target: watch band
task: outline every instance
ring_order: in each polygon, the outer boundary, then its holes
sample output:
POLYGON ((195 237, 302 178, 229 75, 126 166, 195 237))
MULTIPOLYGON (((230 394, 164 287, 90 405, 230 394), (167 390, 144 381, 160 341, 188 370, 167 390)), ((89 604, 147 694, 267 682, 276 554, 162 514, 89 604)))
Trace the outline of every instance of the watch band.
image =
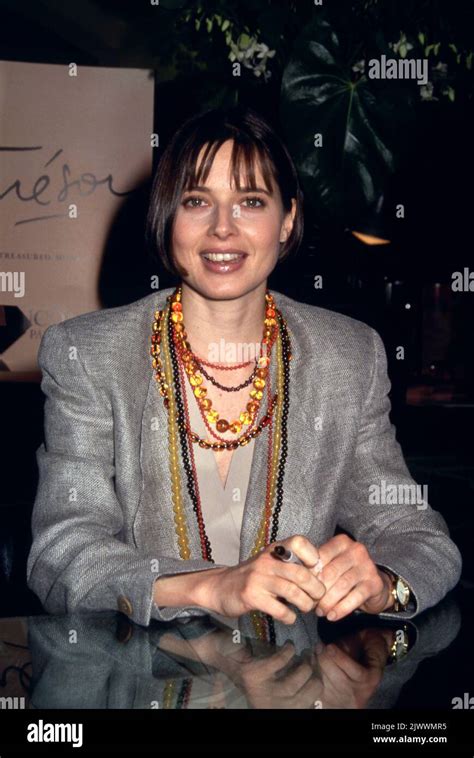
POLYGON ((402 629, 393 629, 393 640, 391 645, 387 663, 391 663, 395 661, 398 661, 406 655, 410 649, 410 638, 408 632, 408 628, 407 624, 404 624, 402 629))
POLYGON ((411 596, 410 586, 402 578, 387 568, 379 565, 379 569, 388 575, 391 581, 391 587, 390 594, 394 600, 393 607, 388 608, 386 612, 394 611, 396 612, 405 611, 411 596))

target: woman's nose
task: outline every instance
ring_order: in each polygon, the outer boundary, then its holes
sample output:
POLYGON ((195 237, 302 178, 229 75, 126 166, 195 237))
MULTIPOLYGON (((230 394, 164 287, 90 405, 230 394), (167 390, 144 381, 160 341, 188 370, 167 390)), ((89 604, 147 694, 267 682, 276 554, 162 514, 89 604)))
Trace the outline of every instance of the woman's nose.
POLYGON ((227 234, 237 229, 236 221, 240 216, 240 206, 237 204, 232 204, 217 204, 213 210, 210 224, 212 232, 220 234, 227 234))

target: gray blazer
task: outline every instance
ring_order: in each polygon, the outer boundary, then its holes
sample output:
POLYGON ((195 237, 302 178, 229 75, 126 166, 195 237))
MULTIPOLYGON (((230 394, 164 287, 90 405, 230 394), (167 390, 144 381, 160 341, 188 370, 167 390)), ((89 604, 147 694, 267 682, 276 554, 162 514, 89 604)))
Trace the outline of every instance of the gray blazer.
MULTIPOLYGON (((222 566, 202 560, 196 520, 186 485, 183 494, 192 559, 183 561, 179 556, 173 515, 167 449, 167 414, 150 364, 149 346, 154 310, 165 306, 170 287, 125 306, 87 313, 47 328, 38 351, 45 402, 45 441, 38 449, 39 484, 32 517, 33 541, 27 564, 27 583, 50 613, 118 609, 145 627, 151 621, 206 614, 206 609, 197 606, 158 608, 153 601, 153 585, 156 577, 222 566)), ((272 292, 287 321, 292 341, 290 409, 288 421, 288 452, 278 539, 301 533, 318 546, 333 537, 337 524, 366 546, 374 561, 400 574, 411 586, 415 602, 405 612, 379 614, 385 617, 410 618, 438 602, 460 580, 461 554, 450 538, 445 519, 427 503, 374 504, 371 486, 414 485, 389 419, 390 403, 385 351, 378 333, 360 321, 272 292)), ((242 525, 240 561, 248 559, 256 537, 265 500, 267 432, 256 438, 242 525)), ((186 475, 181 463, 182 482, 186 475)))

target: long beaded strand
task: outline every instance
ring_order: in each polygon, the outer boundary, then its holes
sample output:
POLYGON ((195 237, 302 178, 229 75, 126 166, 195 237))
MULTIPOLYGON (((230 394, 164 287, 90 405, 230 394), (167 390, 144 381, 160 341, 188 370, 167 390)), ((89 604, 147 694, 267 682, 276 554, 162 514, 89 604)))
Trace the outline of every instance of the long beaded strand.
MULTIPOLYGON (((152 345, 153 367, 158 368, 156 378, 160 380, 160 393, 164 398, 164 404, 168 411, 168 425, 169 451, 173 506, 180 556, 185 559, 191 557, 184 514, 178 460, 177 439, 179 435, 183 461, 187 475, 188 490, 192 498, 201 537, 201 551, 204 558, 212 562, 211 547, 205 531, 199 499, 194 489, 197 479, 195 465, 189 462, 189 454, 192 450, 191 441, 195 441, 186 420, 186 414, 181 395, 180 378, 180 368, 176 353, 170 316, 171 306, 170 301, 168 307, 155 313, 155 321, 153 325, 152 345), (164 372, 160 372, 163 362, 160 358, 160 341, 163 349, 164 372)), ((266 423, 250 436, 255 436, 269 424, 269 466, 268 470, 266 500, 260 528, 251 555, 255 555, 264 547, 277 539, 278 519, 283 499, 283 482, 287 451, 287 422, 289 406, 289 368, 292 357, 290 341, 286 321, 275 307, 276 322, 277 364, 277 391, 273 399, 276 403, 275 424, 273 429, 272 413, 267 413, 266 423), (271 533, 269 541, 269 527, 275 488, 277 496, 271 533)), ((259 611, 253 611, 252 616, 258 636, 265 637, 265 624, 259 611)), ((264 614, 269 628, 270 636, 274 638, 274 625, 270 616, 264 614)), ((268 398, 272 397, 270 389, 267 385, 268 398)))
MULTIPOLYGON (((283 319, 279 317, 279 337, 277 343, 277 380, 278 392, 277 411, 275 415, 275 428, 273 438, 272 462, 270 480, 270 493, 267 498, 267 504, 273 502, 276 472, 278 467, 282 476, 278 478, 278 482, 281 486, 277 489, 278 494, 276 507, 273 516, 273 526, 270 540, 268 540, 268 532, 270 519, 267 505, 260 529, 258 546, 255 546, 252 555, 256 554, 265 546, 276 540, 278 525, 278 515, 282 505, 283 489, 282 485, 284 472, 284 460, 280 461, 280 466, 278 466, 278 459, 280 451, 282 418, 282 411, 288 409, 289 379, 289 368, 290 354, 288 350, 282 349, 281 335, 286 332, 286 324, 283 319), (282 362, 282 353, 286 360, 282 362)), ((274 622, 271 616, 253 610, 250 615, 257 635, 260 639, 268 639, 275 641, 275 633, 274 622)), ((286 452, 286 426, 284 426, 284 442, 281 446, 286 452)))
POLYGON ((265 545, 267 530, 271 507, 274 497, 280 447, 280 420, 282 405, 282 392, 283 388, 282 375, 283 369, 282 362, 281 335, 278 333, 277 342, 277 402, 274 433, 272 447, 272 455, 270 467, 270 481, 268 502, 268 506, 265 510, 263 515, 255 545, 250 556, 256 556, 265 545))
MULTIPOLYGON (((193 510, 196 516, 200 538, 201 552, 203 559, 213 562, 211 545, 205 529, 204 520, 199 496, 197 490, 197 478, 194 459, 194 455, 191 444, 188 438, 185 410, 186 398, 183 385, 183 392, 181 391, 180 376, 180 366, 173 346, 171 350, 171 359, 173 367, 174 379, 174 384, 179 412, 179 432, 183 462, 186 471, 188 492, 190 496, 193 506, 193 510), (190 464, 190 456, 192 460, 190 464)), ((168 327, 171 331, 171 323, 168 321, 168 327)))
MULTIPOLYGON (((288 412, 288 400, 284 397, 287 393, 282 390, 282 377, 283 373, 288 376, 288 372, 283 368, 281 358, 280 332, 284 335, 283 339, 285 364, 292 358, 286 345, 289 343, 285 320, 279 315, 279 320, 277 356, 279 384, 277 417, 275 426, 271 472, 271 478, 269 503, 271 503, 274 492, 274 484, 276 473, 281 434, 280 429, 281 425, 280 412, 282 405, 282 397, 286 417, 288 412)), ((182 499, 177 491, 179 472, 176 466, 176 434, 171 434, 170 444, 170 451, 172 459, 170 466, 173 476, 173 499, 175 510, 175 520, 182 555, 189 551, 182 507, 182 499)), ((167 328, 163 330, 168 339, 163 342, 166 355, 166 368, 165 375, 167 388, 172 384, 171 380, 169 348, 171 343, 168 332, 170 328, 169 317, 169 310, 168 308, 165 320, 167 328)), ((268 503, 265 512, 265 516, 259 532, 253 554, 257 554, 268 541, 268 522, 269 510, 268 503)), ((276 517, 281 509, 282 491, 282 470, 278 477, 277 493, 278 497, 276 517)), ((170 417, 176 419, 176 407, 174 401, 173 393, 166 393, 170 395, 168 405, 171 409, 170 417)), ((200 525, 200 532, 203 533, 202 516, 198 510, 199 504, 195 502, 195 509, 200 525)), ((274 518, 271 541, 275 540, 278 526, 277 519, 274 518)), ((179 376, 175 373, 175 390, 179 393, 179 376)), ((287 390, 288 382, 288 377, 283 380, 283 390, 287 390)), ((189 472, 189 479, 193 479, 193 472, 188 460, 189 472)), ((179 425, 184 433, 184 418, 179 425)), ((282 447, 285 455, 287 451, 286 445, 282 447)), ((186 457, 186 447, 183 452, 186 457)), ((205 544, 209 544, 206 538, 205 544)), ((191 494, 192 490, 188 485, 191 494)))
POLYGON ((186 561, 191 557, 184 513, 178 459, 178 452, 176 436, 176 409, 174 397, 168 335, 169 309, 164 313, 164 328, 162 332, 165 375, 166 383, 168 387, 167 395, 169 454, 169 462, 171 478, 172 499, 176 532, 177 532, 180 557, 186 561))
MULTIPOLYGON (((266 544, 266 536, 271 505, 275 490, 275 483, 278 466, 278 454, 280 447, 280 434, 282 399, 283 375, 281 337, 278 333, 277 340, 277 360, 279 383, 279 390, 277 402, 277 417, 273 447, 273 456, 270 469, 270 502, 265 504, 264 512, 261 525, 251 555, 256 555, 266 544)), ((197 517, 201 540, 203 558, 209 560, 211 547, 205 531, 201 509, 190 467, 188 479, 189 485, 188 489, 193 501, 193 506, 197 517)), ((178 429, 181 441, 183 458, 186 461, 187 455, 184 415, 181 396, 181 389, 179 385, 179 369, 175 358, 165 360, 167 365, 174 361, 173 373, 175 374, 174 392, 176 396, 176 405, 183 409, 178 429)), ((164 341, 163 348, 167 353, 171 346, 170 352, 173 357, 171 334, 171 325, 168 318, 166 324, 168 336, 168 340, 164 341)), ((272 533, 276 532, 274 524, 272 533)), ((176 410, 173 417, 176 418, 176 410)), ((190 547, 187 546, 187 553, 190 547)))
POLYGON ((287 439, 287 423, 289 411, 290 393, 290 364, 291 358, 290 345, 290 341, 286 322, 279 312, 278 316, 280 329, 279 329, 282 339, 281 347, 283 354, 283 367, 280 373, 281 362, 278 363, 279 375, 279 397, 282 397, 282 402, 281 417, 279 412, 276 416, 280 425, 281 452, 278 470, 278 479, 276 487, 277 492, 276 503, 272 532, 270 538, 270 543, 277 540, 277 535, 279 519, 279 514, 283 504, 283 483, 288 450, 287 439))

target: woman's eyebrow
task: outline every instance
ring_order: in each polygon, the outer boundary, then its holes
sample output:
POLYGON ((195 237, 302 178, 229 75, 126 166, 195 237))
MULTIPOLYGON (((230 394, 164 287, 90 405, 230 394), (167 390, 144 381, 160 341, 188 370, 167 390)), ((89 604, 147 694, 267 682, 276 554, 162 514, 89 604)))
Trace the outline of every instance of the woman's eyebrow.
POLYGON ((272 196, 273 193, 272 193, 265 189, 259 187, 253 188, 249 186, 247 186, 243 188, 238 192, 244 193, 251 192, 260 192, 265 194, 268 196, 272 196))
MULTIPOLYGON (((258 192, 263 193, 271 197, 272 193, 263 188, 258 187, 254 188, 248 186, 236 191, 241 194, 251 192, 258 192)), ((200 191, 208 193, 212 192, 209 188, 205 186, 197 185, 183 191, 186 191, 184 192, 200 191)))

